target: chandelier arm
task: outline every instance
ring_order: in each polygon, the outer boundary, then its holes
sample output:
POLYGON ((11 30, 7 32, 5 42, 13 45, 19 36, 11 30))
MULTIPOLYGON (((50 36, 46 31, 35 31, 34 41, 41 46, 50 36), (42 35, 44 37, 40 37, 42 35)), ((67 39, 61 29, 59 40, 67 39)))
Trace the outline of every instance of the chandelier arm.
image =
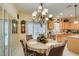
POLYGON ((45 22, 48 17, 48 9, 44 8, 44 4, 42 3, 40 3, 38 8, 37 12, 36 12, 32 15, 36 17, 35 18, 34 20, 38 23, 42 24, 45 23, 45 22))

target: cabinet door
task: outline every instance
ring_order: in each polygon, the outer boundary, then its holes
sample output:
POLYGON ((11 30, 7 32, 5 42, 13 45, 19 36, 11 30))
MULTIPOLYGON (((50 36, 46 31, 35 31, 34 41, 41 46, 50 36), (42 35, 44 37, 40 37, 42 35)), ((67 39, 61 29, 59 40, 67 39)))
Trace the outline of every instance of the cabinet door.
POLYGON ((77 30, 79 30, 79 22, 78 24, 74 24, 76 25, 75 28, 77 30))
POLYGON ((52 30, 53 28, 53 21, 49 20, 48 23, 48 30, 52 30))
POLYGON ((71 23, 71 29, 75 30, 79 30, 79 23, 77 24, 71 23))
POLYGON ((71 24, 71 28, 73 31, 74 27, 74 24, 72 22, 71 24))
POLYGON ((70 29, 71 27, 70 28, 71 24, 70 22, 62 22, 61 27, 62 25, 62 29, 70 29))

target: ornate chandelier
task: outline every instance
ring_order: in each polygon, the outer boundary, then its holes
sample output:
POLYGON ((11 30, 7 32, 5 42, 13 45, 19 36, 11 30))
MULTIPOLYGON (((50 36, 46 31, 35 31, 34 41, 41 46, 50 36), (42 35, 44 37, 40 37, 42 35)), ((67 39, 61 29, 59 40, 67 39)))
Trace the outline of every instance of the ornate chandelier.
POLYGON ((42 25, 44 22, 50 18, 52 18, 52 14, 51 13, 48 18, 48 14, 48 9, 44 8, 44 7, 43 3, 40 3, 36 12, 35 10, 32 14, 32 18, 34 22, 39 23, 42 25))

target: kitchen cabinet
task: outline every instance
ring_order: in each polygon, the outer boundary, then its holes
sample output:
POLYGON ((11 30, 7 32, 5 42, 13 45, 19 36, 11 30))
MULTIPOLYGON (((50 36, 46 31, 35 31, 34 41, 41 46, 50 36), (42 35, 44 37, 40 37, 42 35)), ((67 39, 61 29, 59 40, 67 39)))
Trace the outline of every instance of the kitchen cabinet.
POLYGON ((65 37, 72 35, 70 34, 66 34, 62 33, 64 34, 56 34, 56 38, 58 42, 64 41, 65 39, 65 37))
POLYGON ((61 22, 61 29, 63 30, 67 29, 71 29, 71 23, 69 22, 61 22))
POLYGON ((54 26, 54 24, 52 20, 48 20, 48 30, 53 30, 54 26))
POLYGON ((61 27, 61 30, 79 30, 79 23, 77 24, 72 23, 74 22, 62 22, 60 23, 61 27))
POLYGON ((79 38, 75 38, 79 36, 79 35, 73 36, 75 35, 72 36, 70 36, 66 39, 68 39, 67 46, 68 49, 73 52, 79 55, 79 38))
POLYGON ((74 30, 79 30, 79 23, 77 24, 71 23, 71 29, 74 30))

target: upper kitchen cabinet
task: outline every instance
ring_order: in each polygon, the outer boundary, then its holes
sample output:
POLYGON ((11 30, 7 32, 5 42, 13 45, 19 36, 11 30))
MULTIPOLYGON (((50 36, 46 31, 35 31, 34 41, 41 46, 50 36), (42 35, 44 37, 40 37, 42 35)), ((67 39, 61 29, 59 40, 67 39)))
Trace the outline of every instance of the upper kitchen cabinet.
POLYGON ((48 30, 53 30, 54 26, 54 24, 52 20, 48 20, 48 30))
POLYGON ((72 22, 71 25, 71 29, 74 30, 79 30, 79 23, 75 24, 72 22))
POLYGON ((79 30, 79 23, 75 24, 72 20, 72 22, 68 21, 62 21, 60 22, 61 28, 61 30, 79 30))
POLYGON ((61 28, 63 30, 67 29, 71 29, 71 22, 67 21, 69 20, 65 20, 60 22, 61 28))

